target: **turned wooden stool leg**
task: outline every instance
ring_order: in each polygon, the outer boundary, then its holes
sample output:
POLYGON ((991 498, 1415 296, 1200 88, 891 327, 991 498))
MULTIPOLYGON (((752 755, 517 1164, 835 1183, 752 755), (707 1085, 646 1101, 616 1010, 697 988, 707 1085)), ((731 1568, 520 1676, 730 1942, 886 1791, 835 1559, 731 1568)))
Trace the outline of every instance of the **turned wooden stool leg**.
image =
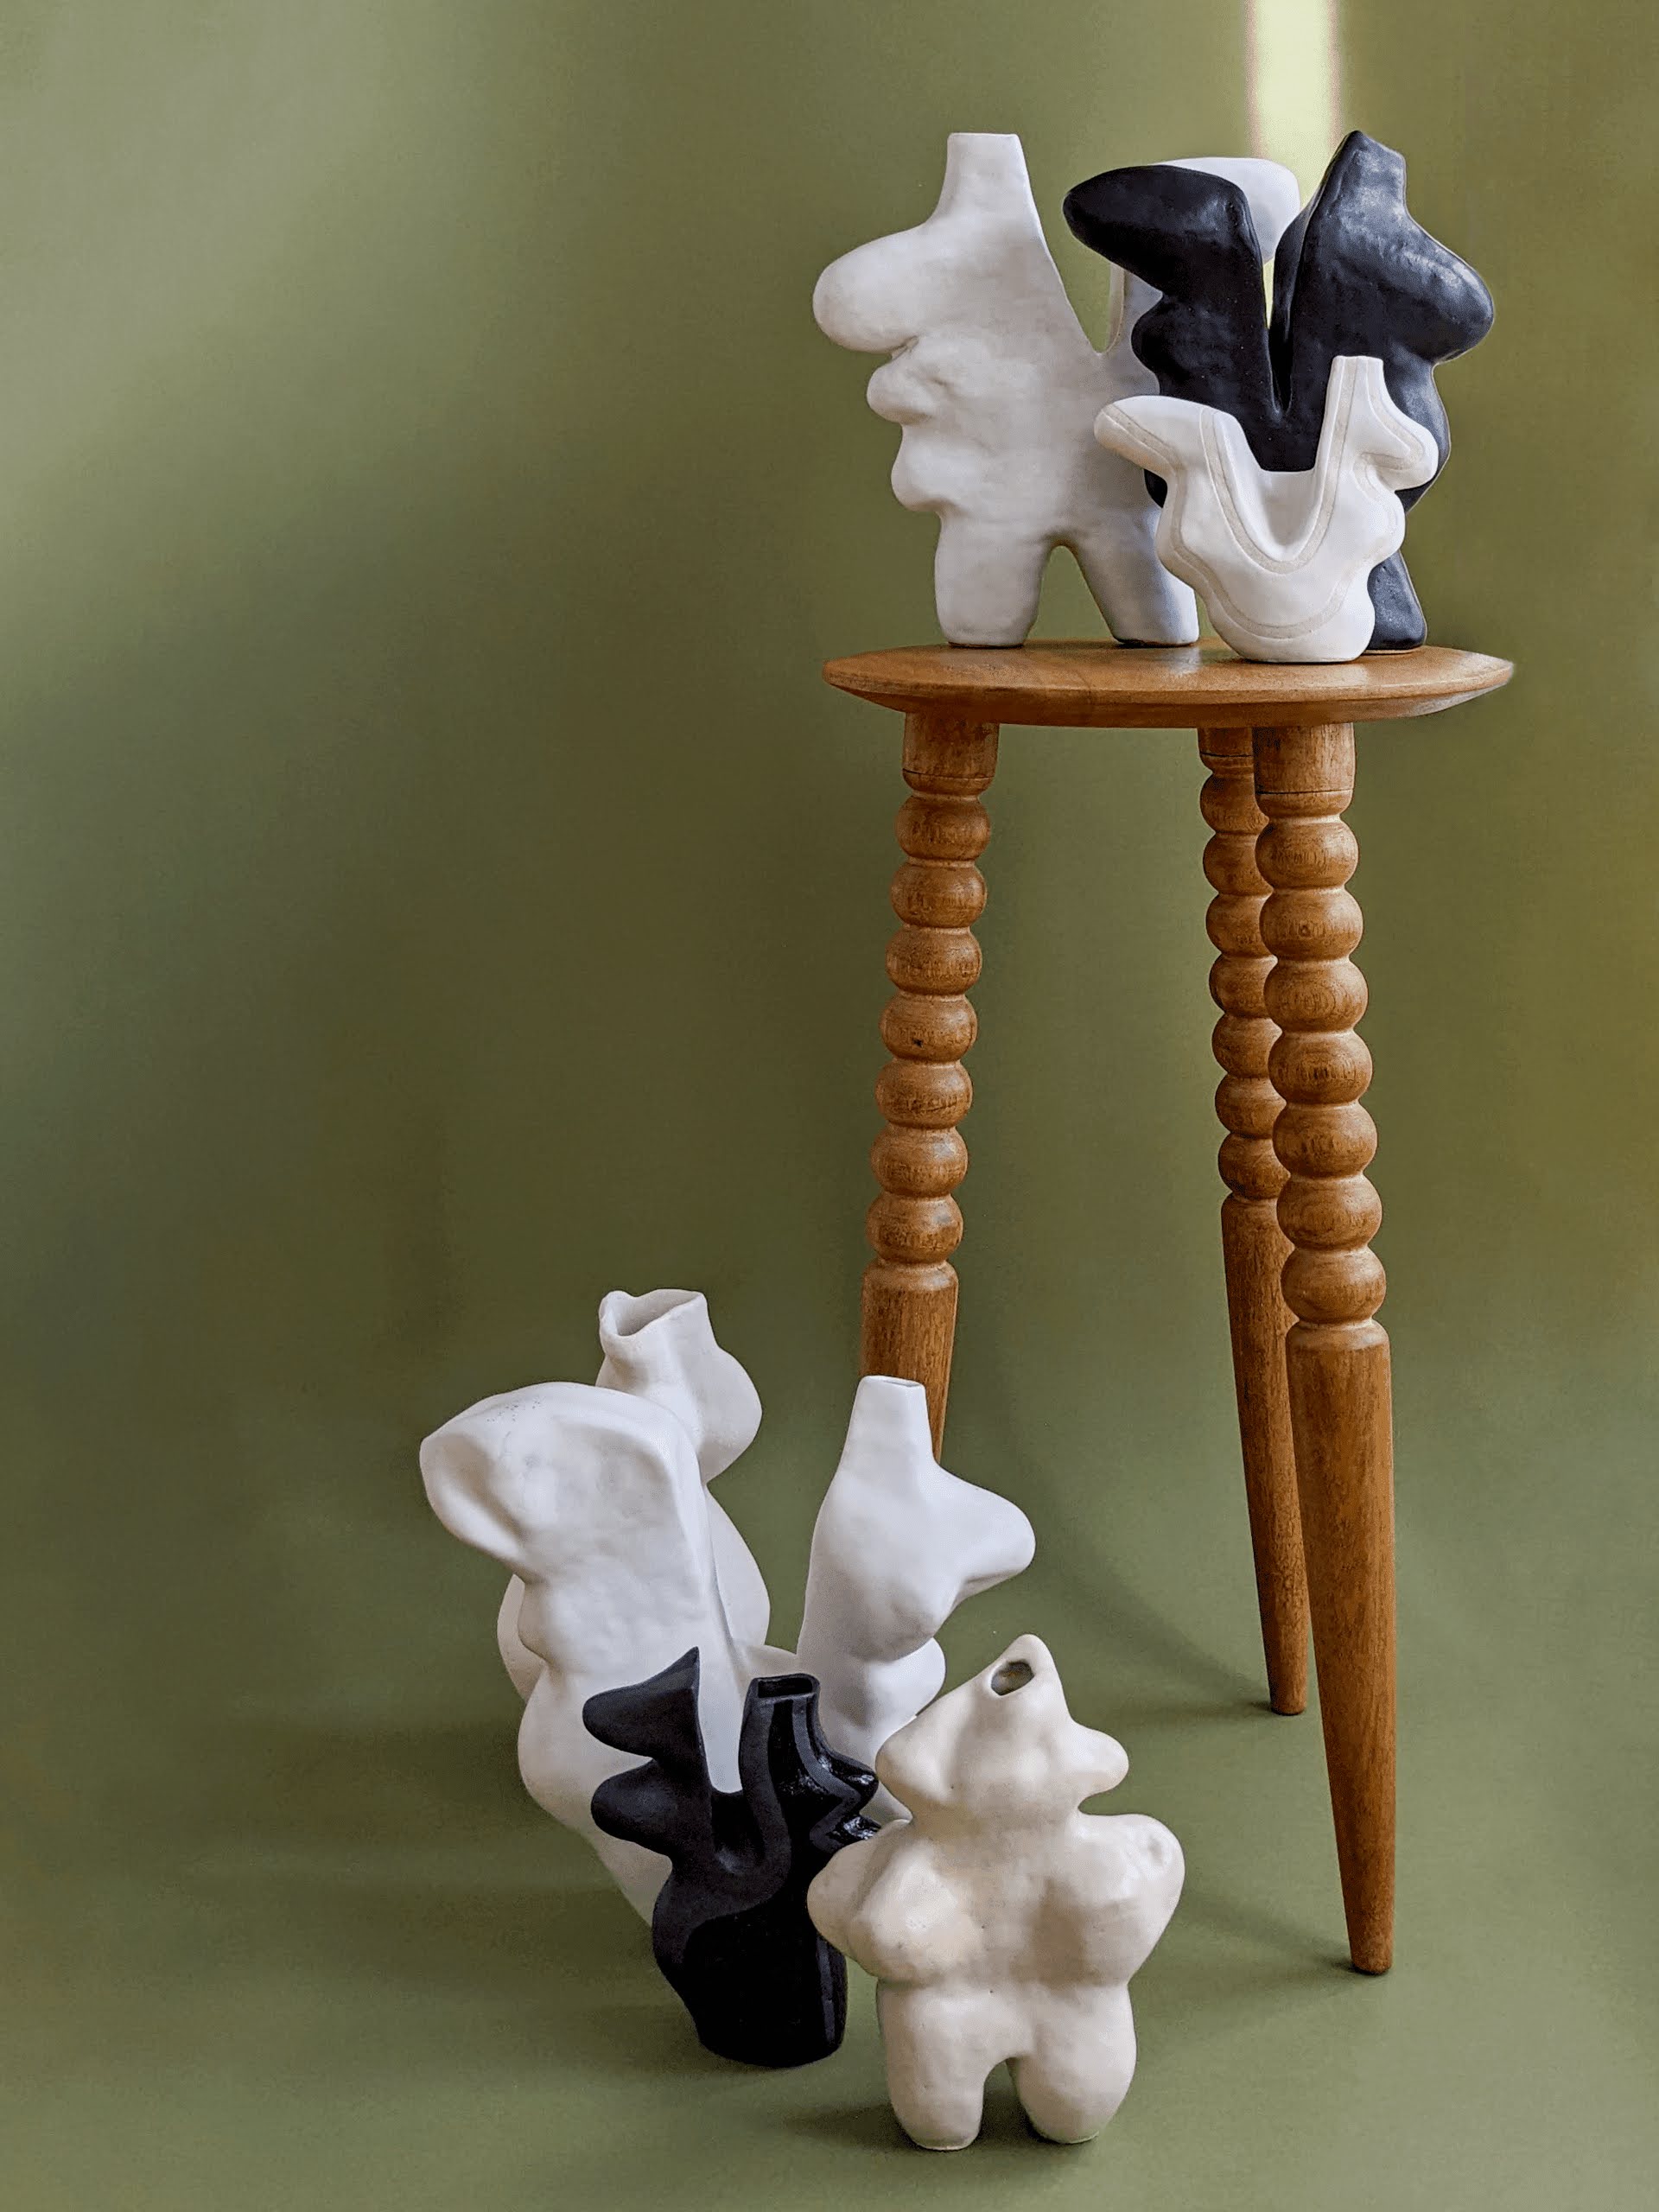
POLYGON ((962 1216, 952 1192, 967 1171, 967 1150, 957 1127, 972 1101, 971 1083, 960 1060, 976 1034, 976 1014, 964 995, 980 973, 981 953, 970 928, 986 903, 986 886, 975 862, 989 838, 989 821, 978 796, 992 781, 997 755, 998 726, 938 715, 911 715, 905 723, 903 773, 912 794, 897 817, 898 841, 907 857, 893 879, 890 898, 902 925, 889 944, 886 968, 897 991, 882 1016, 881 1034, 893 1057, 877 1082, 876 1100, 887 1125, 872 1147, 872 1164, 881 1189, 867 1217, 874 1257, 863 1278, 861 1372, 911 1378, 925 1384, 936 1452, 942 1445, 957 1303, 957 1277, 949 1258, 962 1239, 962 1216))
POLYGON ((1221 1016, 1213 1033, 1213 1051, 1224 1075, 1216 1094, 1216 1111, 1226 1131, 1217 1161, 1229 1192, 1222 1205, 1222 1236, 1236 1403, 1270 1704, 1281 1714, 1302 1713, 1306 1700, 1308 1611, 1286 1370, 1285 1341, 1291 1318, 1282 1300, 1281 1277, 1289 1246, 1278 1224, 1275 1204, 1286 1178, 1273 1148, 1272 1132, 1281 1103, 1268 1076, 1268 1053, 1280 1032, 1266 1014, 1263 992, 1271 962, 1262 938, 1259 917, 1269 887, 1257 868, 1255 843, 1266 822, 1255 800, 1252 731, 1231 727, 1199 730, 1199 755, 1211 772, 1201 797, 1203 816, 1213 832, 1204 855, 1205 874, 1215 892, 1205 921, 1217 955, 1209 984, 1221 1016))
POLYGON ((1324 1735, 1351 1954, 1357 1968, 1379 1974, 1392 1961, 1395 1719, 1391 1402, 1389 1338, 1375 1317, 1385 1294, 1383 1268, 1368 1247, 1382 1217, 1379 1199, 1363 1172, 1376 1151, 1376 1128, 1360 1101, 1371 1078, 1371 1056, 1354 1031, 1368 1000, 1363 979, 1349 957, 1363 934, 1360 908, 1345 887, 1357 860, 1357 842, 1341 817, 1353 793, 1354 736, 1350 725, 1258 729, 1255 741, 1257 798, 1268 821, 1256 854, 1271 893, 1261 916, 1263 940, 1276 961, 1265 988, 1266 1009, 1282 1032, 1270 1055, 1271 1077, 1285 1103, 1274 1126, 1274 1147, 1288 1177, 1279 1200, 1279 1219, 1294 1248, 1284 1270, 1284 1297, 1296 1318, 1287 1343, 1289 1392, 1324 1735))

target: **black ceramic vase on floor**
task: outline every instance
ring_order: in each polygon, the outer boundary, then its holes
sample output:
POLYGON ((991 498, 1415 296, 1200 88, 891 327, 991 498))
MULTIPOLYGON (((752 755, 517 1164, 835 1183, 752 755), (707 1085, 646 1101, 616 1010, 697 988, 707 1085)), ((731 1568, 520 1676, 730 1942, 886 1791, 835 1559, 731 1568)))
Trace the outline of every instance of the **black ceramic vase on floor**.
MULTIPOLYGON (((1130 343, 1164 395, 1208 405, 1236 417, 1261 469, 1300 473, 1314 467, 1332 359, 1339 356, 1378 357, 1393 402, 1433 438, 1442 467, 1450 448, 1446 414, 1434 383, 1434 367, 1471 349, 1491 326, 1492 300, 1477 272, 1416 223, 1406 207, 1403 157, 1357 130, 1339 146, 1313 200, 1285 232, 1274 255, 1271 326, 1263 310, 1260 249, 1245 195, 1237 185, 1210 173, 1163 165, 1113 169, 1072 188, 1064 202, 1066 223, 1080 240, 1155 287, 1163 296, 1136 321, 1130 343)), ((1370 650, 1410 647, 1424 643, 1427 629, 1402 556, 1397 552, 1372 571, 1370 588, 1375 618, 1370 650)), ((1427 485, 1398 494, 1408 509, 1427 485)))
POLYGON ((791 2067, 830 2055, 842 2041, 846 2013, 845 1961, 814 1929, 804 1904, 810 1879, 841 1847, 877 1832, 861 1813, 877 1786, 872 1772, 828 1748, 817 1724, 817 1681, 804 1673, 760 1678, 749 1683, 739 1738, 740 1790, 718 1792, 709 1783, 698 1717, 699 1652, 694 1649, 652 1679, 591 1697, 582 1713, 588 1732, 613 1748, 645 1756, 646 1764, 606 1780, 591 1801, 594 1821, 606 1833, 664 1854, 671 1867, 652 1914, 652 1947, 660 1968, 687 2008, 702 2044, 718 2055, 761 2067, 791 2067))

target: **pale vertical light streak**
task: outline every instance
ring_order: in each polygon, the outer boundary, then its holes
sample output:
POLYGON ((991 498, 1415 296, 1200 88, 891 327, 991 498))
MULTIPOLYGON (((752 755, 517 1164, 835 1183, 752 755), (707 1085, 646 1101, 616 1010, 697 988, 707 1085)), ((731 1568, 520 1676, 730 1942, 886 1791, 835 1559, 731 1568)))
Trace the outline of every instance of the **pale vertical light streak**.
POLYGON ((1251 149, 1254 154, 1282 162, 1295 174, 1306 202, 1318 183, 1340 137, 1342 108, 1338 0, 1244 0, 1251 149))

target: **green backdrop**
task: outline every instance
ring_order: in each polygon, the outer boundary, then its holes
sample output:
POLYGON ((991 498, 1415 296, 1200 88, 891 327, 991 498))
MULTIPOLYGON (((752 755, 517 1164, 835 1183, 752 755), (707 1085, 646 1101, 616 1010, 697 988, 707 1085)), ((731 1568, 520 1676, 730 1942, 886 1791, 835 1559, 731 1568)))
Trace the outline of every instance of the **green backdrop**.
MULTIPOLYGON (((1438 636, 1514 656, 1510 691, 1362 738, 1358 831, 1395 1344, 1403 1667, 1400 1966, 1363 1983, 1340 1966, 1341 1922, 1316 1723, 1262 1705, 1224 1332, 1198 772, 1186 734, 1008 733, 994 794, 950 1463, 1031 1511, 1039 1558, 1020 1583, 969 1607, 950 1639, 958 1673, 1032 1626, 1054 1648, 1075 1708, 1125 1738, 1141 1807, 1184 1839, 1186 1901, 1137 1986, 1142 2076, 1092 2150, 1027 2140, 999 2092, 984 2144, 930 2161, 888 2120, 866 1985, 845 2050, 805 2075, 758 2078, 708 2061, 649 1967, 641 1931, 580 1849, 522 1797, 491 1638, 498 1578, 425 1512, 414 1466, 419 1435, 475 1395, 594 1363, 592 1314, 605 1289, 685 1282, 705 1289, 770 1408, 723 1494, 797 1619, 806 1535, 845 1420, 855 1356, 893 813, 899 792, 892 718, 827 691, 829 654, 933 635, 929 524, 892 502, 892 433, 807 311, 821 264, 931 207, 950 127, 1020 130, 1064 270, 1097 320, 1099 269, 1062 233, 1058 201, 1079 175, 1247 139, 1243 10, 1230 0, 7 0, 0 10, 6 2088, 0 2097, 0 2196, 10 2212, 470 2212, 470 2207, 1077 2206, 1164 2212, 1649 2203, 1653 2128, 1654 1478, 1659 1220, 1648 1124, 1656 1080, 1652 15, 1635 0, 1350 0, 1344 117, 1407 152, 1418 213, 1483 269, 1499 302, 1493 337, 1444 378, 1457 440, 1446 480, 1413 518, 1411 555, 1438 636)), ((1092 626, 1075 577, 1055 573, 1044 626, 1092 626)))

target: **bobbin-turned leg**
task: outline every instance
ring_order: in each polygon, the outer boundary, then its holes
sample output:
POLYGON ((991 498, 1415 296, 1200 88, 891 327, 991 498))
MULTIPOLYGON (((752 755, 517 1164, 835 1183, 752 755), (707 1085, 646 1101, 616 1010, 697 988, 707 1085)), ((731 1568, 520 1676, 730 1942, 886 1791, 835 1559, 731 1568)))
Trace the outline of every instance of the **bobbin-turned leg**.
POLYGON ((1379 1974, 1392 1961, 1395 1720, 1391 1402, 1389 1338, 1375 1317, 1384 1296, 1384 1272, 1369 1246, 1382 1217, 1379 1199, 1363 1173, 1376 1149, 1376 1128, 1360 1101, 1371 1078, 1371 1056, 1354 1031, 1368 1000, 1363 979, 1349 957, 1363 933, 1360 907, 1346 889, 1358 849, 1341 816, 1353 794, 1354 737, 1350 725, 1257 729, 1254 739, 1257 798, 1268 823, 1257 843, 1257 861, 1272 892, 1261 914, 1263 941, 1276 962, 1265 984, 1265 1009, 1282 1032, 1269 1057, 1272 1079, 1285 1103, 1273 1129, 1275 1151, 1288 1176, 1278 1201, 1279 1220, 1293 1247, 1284 1271, 1284 1297, 1296 1319, 1287 1339, 1287 1376, 1323 1727, 1351 1954, 1359 1970, 1379 1974))
POLYGON ((1268 1076, 1268 1054, 1279 1032, 1264 1010, 1263 989, 1271 963, 1261 935, 1260 915, 1268 888, 1255 863, 1255 842, 1266 822, 1254 798, 1252 732, 1245 728, 1200 729, 1199 754, 1211 772, 1200 798, 1204 817, 1213 831, 1204 856, 1205 873, 1215 893, 1205 921, 1217 956, 1210 970, 1210 988, 1220 1013, 1211 1041, 1224 1076, 1216 1095, 1217 1113, 1226 1131, 1217 1162, 1229 1194, 1222 1204, 1222 1239, 1241 1444, 1270 1703, 1276 1713, 1300 1714, 1306 1700, 1308 1612, 1286 1371, 1285 1341, 1291 1318, 1282 1301, 1281 1275, 1289 1248, 1277 1221, 1276 1201, 1286 1178, 1271 1143, 1281 1103, 1268 1076))
POLYGON ((873 1146, 871 1159, 881 1191, 869 1210, 866 1226, 874 1254, 863 1279, 861 1372, 906 1377, 925 1385, 936 1452, 942 1444, 957 1302, 957 1279, 949 1257, 961 1241, 963 1224, 953 1192, 967 1171, 967 1150, 957 1127, 972 1100, 971 1083, 960 1060, 976 1037, 976 1020, 965 994, 980 972, 981 951, 970 927, 985 906, 986 887, 976 863, 989 836, 989 822, 978 796, 992 780, 996 761, 998 726, 935 715, 911 715, 905 723, 903 774, 912 792, 897 817, 898 839, 907 858, 893 879, 890 898, 902 925, 888 946, 886 968, 897 992, 882 1015, 881 1034, 893 1057, 877 1082, 876 1100, 887 1124, 873 1146))

